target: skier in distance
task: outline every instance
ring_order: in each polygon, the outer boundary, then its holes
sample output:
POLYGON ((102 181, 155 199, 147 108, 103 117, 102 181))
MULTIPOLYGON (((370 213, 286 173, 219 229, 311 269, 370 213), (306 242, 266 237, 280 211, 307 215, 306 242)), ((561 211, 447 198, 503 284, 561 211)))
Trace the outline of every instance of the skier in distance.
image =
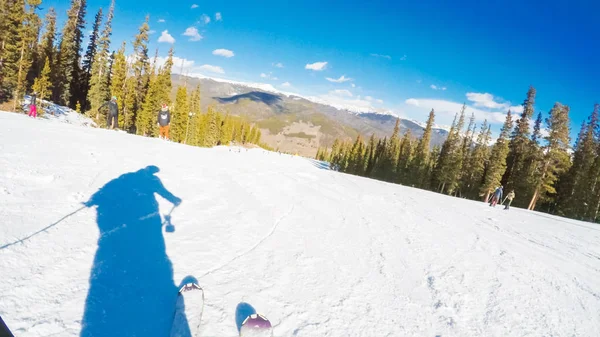
POLYGON ((168 140, 169 138, 169 131, 171 118, 171 114, 167 106, 164 102, 158 114, 158 120, 157 124, 159 127, 159 138, 168 140))
POLYGON ((111 100, 106 102, 99 107, 98 110, 102 109, 106 106, 108 106, 107 124, 107 128, 112 129, 118 128, 118 112, 119 108, 117 102, 117 98, 116 96, 112 96, 111 100))
POLYGON ((502 199, 503 191, 503 186, 501 185, 494 191, 490 205, 491 207, 495 207, 496 204, 502 199))
POLYGON ((508 201, 506 205, 505 206, 504 210, 508 210, 510 209, 510 205, 515 197, 515 193, 514 190, 510 190, 512 191, 506 196, 506 198, 508 201))

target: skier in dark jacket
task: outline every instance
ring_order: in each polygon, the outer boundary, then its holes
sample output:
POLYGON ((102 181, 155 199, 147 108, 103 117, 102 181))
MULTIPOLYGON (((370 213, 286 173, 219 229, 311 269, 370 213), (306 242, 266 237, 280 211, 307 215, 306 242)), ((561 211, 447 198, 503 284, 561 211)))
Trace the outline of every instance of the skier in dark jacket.
POLYGON ((161 109, 158 114, 157 123, 159 127, 159 138, 164 139, 169 139, 169 132, 171 117, 171 115, 167 105, 163 103, 161 109))
POLYGON ((490 206, 495 207, 496 204, 502 199, 503 191, 503 186, 501 185, 494 191, 490 205, 490 206))
POLYGON ((116 96, 112 96, 111 100, 104 103, 99 109, 106 107, 104 106, 108 106, 107 124, 107 128, 113 129, 118 128, 118 110, 119 110, 117 102, 117 98, 116 96))
POLYGON ((37 117, 37 107, 36 103, 37 99, 37 92, 33 92, 30 96, 29 112, 29 116, 35 118, 37 117))

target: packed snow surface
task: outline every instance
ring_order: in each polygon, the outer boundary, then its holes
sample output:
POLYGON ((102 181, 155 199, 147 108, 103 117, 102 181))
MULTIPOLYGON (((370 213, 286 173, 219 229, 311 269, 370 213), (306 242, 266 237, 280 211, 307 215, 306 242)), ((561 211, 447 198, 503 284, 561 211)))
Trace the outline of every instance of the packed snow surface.
POLYGON ((476 202, 334 172, 319 162, 260 150, 223 147, 197 148, 113 131, 31 119, 21 114, 0 113, 0 314, 17 337, 44 336, 168 336, 180 283, 195 278, 205 291, 201 336, 237 336, 236 307, 257 311, 269 318, 278 336, 600 336, 600 226, 514 208, 507 211, 476 202))

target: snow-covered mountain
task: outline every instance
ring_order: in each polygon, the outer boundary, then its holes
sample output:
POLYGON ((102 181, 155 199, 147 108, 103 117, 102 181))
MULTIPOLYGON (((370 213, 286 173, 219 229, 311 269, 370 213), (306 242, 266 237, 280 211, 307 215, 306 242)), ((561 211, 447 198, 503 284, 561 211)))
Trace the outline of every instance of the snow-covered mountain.
POLYGON ((514 208, 508 211, 475 202, 331 171, 323 163, 257 149, 194 147, 97 128, 87 128, 9 113, 0 114, 0 315, 18 337, 132 336, 167 337, 180 282, 194 276, 204 289, 205 299, 201 336, 236 336, 236 306, 251 306, 271 320, 276 336, 600 336, 600 226, 514 208))

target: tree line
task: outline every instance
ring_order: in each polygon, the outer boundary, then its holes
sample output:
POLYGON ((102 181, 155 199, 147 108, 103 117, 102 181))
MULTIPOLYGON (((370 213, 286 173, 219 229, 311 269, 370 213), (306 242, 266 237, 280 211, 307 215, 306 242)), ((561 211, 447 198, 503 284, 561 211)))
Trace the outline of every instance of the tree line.
MULTIPOLYGON (((106 14, 101 7, 94 17, 88 43, 85 52, 83 46, 87 0, 72 0, 65 23, 59 33, 57 25, 57 13, 53 8, 49 8, 43 21, 38 14, 41 0, 0 0, 0 102, 12 102, 15 111, 26 92, 36 91, 39 98, 46 99, 87 114, 100 123, 105 117, 98 108, 114 95, 119 105, 119 126, 129 132, 147 136, 158 135, 157 114, 161 104, 171 105, 171 69, 173 65, 174 51, 172 47, 164 64, 158 65, 158 49, 151 60, 148 48, 150 26, 148 15, 140 26, 131 44, 133 55, 126 55, 127 42, 123 41, 117 51, 111 51, 112 24, 115 4, 113 0, 106 14)), ((200 146, 210 146, 235 142, 260 144, 260 130, 241 118, 218 112, 213 105, 203 112, 200 107, 200 87, 196 88, 189 93, 187 88, 180 87, 172 110, 172 140, 200 146)))
POLYGON ((447 138, 442 145, 431 148, 431 136, 435 118, 435 111, 431 110, 423 135, 418 139, 414 139, 409 130, 401 137, 398 119, 391 138, 378 139, 373 134, 367 141, 360 135, 353 141, 335 140, 331 148, 318 148, 317 159, 330 162, 331 167, 342 172, 363 176, 475 200, 487 200, 494 189, 503 184, 506 194, 513 189, 517 194, 513 205, 582 220, 595 221, 600 220, 600 144, 599 105, 595 105, 591 115, 582 125, 574 146, 571 148, 569 106, 556 102, 544 121, 540 112, 533 120, 536 91, 532 86, 527 93, 520 116, 514 116, 509 110, 497 140, 492 144, 491 127, 486 120, 478 127, 475 123, 475 118, 473 114, 466 122, 465 106, 456 114, 447 138))

